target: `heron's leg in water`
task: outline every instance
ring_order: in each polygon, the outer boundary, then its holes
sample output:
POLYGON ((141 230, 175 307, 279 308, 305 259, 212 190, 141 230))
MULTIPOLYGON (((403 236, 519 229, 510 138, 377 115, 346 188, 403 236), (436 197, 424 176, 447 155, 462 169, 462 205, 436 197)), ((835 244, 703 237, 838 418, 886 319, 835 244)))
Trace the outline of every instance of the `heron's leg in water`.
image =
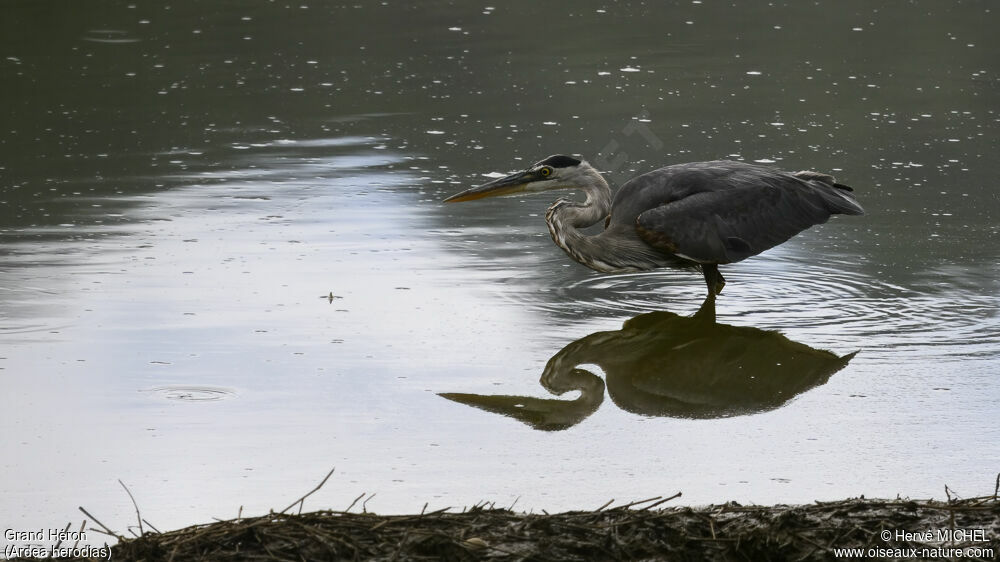
POLYGON ((719 273, 717 264, 702 264, 702 269, 708 289, 710 295, 716 295, 721 293, 726 283, 722 275, 719 273))

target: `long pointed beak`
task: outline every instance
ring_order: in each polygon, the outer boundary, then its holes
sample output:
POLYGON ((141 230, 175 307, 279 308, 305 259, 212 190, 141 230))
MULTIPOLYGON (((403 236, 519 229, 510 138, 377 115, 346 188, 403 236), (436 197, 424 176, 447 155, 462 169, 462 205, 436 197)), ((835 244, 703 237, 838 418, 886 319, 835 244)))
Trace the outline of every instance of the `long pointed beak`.
POLYGON ((501 196, 524 191, 528 183, 535 179, 533 174, 528 171, 522 171, 492 181, 477 187, 474 187, 451 196, 445 199, 444 202, 461 202, 490 197, 501 196))

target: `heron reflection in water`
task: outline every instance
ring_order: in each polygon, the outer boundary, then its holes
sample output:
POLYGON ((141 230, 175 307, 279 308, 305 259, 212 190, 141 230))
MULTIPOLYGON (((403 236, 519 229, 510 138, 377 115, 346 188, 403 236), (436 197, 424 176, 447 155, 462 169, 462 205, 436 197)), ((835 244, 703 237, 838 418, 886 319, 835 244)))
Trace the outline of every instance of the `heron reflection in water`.
POLYGON ((826 221, 834 214, 864 215, 850 188, 827 174, 808 171, 791 173, 730 160, 670 165, 639 176, 625 183, 612 199, 610 187, 601 174, 586 161, 563 155, 553 155, 524 170, 448 197, 444 202, 460 202, 495 196, 560 189, 581 189, 587 198, 581 203, 560 198, 547 209, 546 219, 553 241, 576 261, 592 269, 609 273, 642 271, 665 267, 701 268, 711 297, 719 294, 726 283, 717 266, 738 262, 782 243, 803 230, 826 221), (604 221, 604 231, 588 236, 580 230, 604 221))
POLYGON ((564 400, 523 396, 444 393, 439 394, 451 400, 514 418, 540 430, 562 430, 577 424, 595 412, 604 401, 605 388, 614 403, 623 409, 640 415, 686 418, 718 418, 752 414, 776 409, 803 392, 826 383, 829 377, 847 365, 856 352, 841 357, 788 339, 777 332, 715 323, 714 300, 710 296, 694 316, 687 317, 664 311, 642 314, 626 321, 621 330, 594 333, 567 345, 548 361, 540 381, 547 391, 558 396, 570 391, 580 391, 580 396, 572 400, 564 400), (604 371, 605 379, 577 366, 595 364, 604 371))

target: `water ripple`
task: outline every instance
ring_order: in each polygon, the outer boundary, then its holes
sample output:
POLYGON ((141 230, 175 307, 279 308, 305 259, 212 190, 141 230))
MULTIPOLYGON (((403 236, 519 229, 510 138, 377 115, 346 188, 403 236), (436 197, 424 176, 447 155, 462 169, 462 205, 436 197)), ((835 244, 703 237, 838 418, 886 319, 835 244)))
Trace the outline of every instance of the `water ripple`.
POLYGON ((144 391, 157 397, 171 401, 190 402, 203 402, 218 401, 238 396, 236 390, 221 387, 205 386, 168 385, 151 388, 144 391))
MULTIPOLYGON (((817 345, 848 350, 862 349, 867 359, 883 362, 899 361, 899 352, 906 351, 908 358, 933 357, 940 359, 995 358, 1000 351, 1000 299, 961 284, 914 288, 888 282, 832 261, 804 265, 798 259, 778 258, 733 266, 724 273, 729 283, 716 304, 720 321, 786 332, 817 345)), ((506 296, 555 317, 579 319, 596 316, 627 316, 655 310, 669 310, 680 313, 692 313, 703 297, 704 289, 700 273, 693 271, 662 271, 647 273, 592 276, 541 292, 511 291, 506 296)))

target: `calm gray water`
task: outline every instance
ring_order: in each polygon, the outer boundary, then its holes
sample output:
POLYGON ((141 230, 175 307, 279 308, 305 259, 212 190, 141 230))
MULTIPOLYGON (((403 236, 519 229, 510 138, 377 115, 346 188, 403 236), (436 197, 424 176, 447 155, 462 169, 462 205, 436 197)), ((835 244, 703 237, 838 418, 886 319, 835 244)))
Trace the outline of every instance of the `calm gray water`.
POLYGON ((30 529, 81 521, 80 504, 119 531, 134 521, 133 507, 116 480, 129 484, 145 518, 161 529, 281 508, 310 489, 333 466, 338 471, 305 507, 343 509, 360 493, 375 494, 367 510, 402 512, 491 501, 527 510, 580 509, 682 491, 682 502, 805 502, 856 495, 942 497, 945 484, 962 496, 991 492, 1000 457, 1000 299, 996 162, 1000 104, 997 17, 989 2, 921 3, 874 7, 861 1, 734 6, 706 0, 624 6, 585 1, 564 5, 448 3, 334 5, 311 3, 7 3, 0 27, 0 377, 5 391, 0 416, 0 526, 30 529), (705 291, 699 274, 681 271, 602 276, 571 262, 550 240, 542 217, 554 194, 441 205, 445 196, 554 153, 581 153, 616 182, 669 163, 725 158, 831 172, 854 189, 869 215, 838 218, 754 259, 722 269, 729 283, 718 302, 715 327, 692 320, 705 291))

